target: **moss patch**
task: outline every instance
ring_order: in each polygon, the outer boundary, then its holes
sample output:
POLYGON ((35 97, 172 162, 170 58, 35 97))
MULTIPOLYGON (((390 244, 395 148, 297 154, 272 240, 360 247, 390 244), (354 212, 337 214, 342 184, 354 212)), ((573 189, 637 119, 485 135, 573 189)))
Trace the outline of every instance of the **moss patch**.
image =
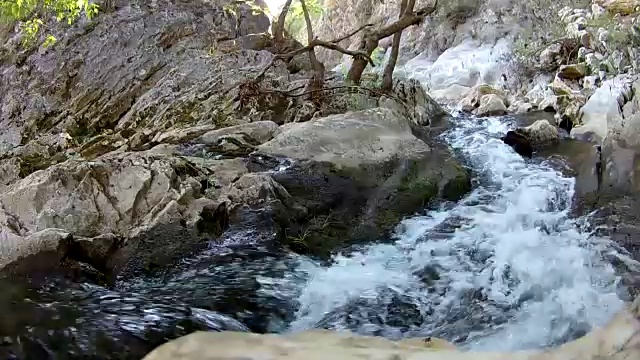
POLYGON ((306 226, 301 226, 297 228, 287 228, 281 242, 295 252, 306 255, 316 256, 322 258, 328 258, 332 252, 337 248, 346 245, 350 230, 349 222, 341 221, 334 215, 331 214, 313 217, 306 226))
POLYGON ((442 198, 448 201, 458 201, 472 189, 472 186, 469 171, 460 165, 456 165, 457 170, 458 168, 459 173, 444 185, 442 191, 442 198))
POLYGON ((342 167, 329 163, 309 162, 300 164, 275 175, 275 179, 289 192, 294 202, 309 210, 299 217, 289 217, 277 222, 280 226, 278 240, 295 252, 326 259, 334 252, 354 244, 385 239, 403 218, 443 200, 454 201, 459 199, 471 189, 468 171, 446 153, 435 152, 431 157, 415 160, 395 159, 385 164, 362 164, 357 167, 342 167))
POLYGON ((66 160, 66 156, 62 153, 55 154, 54 156, 48 156, 41 154, 31 154, 24 156, 19 159, 19 176, 23 178, 39 170, 45 169, 51 166, 66 160))

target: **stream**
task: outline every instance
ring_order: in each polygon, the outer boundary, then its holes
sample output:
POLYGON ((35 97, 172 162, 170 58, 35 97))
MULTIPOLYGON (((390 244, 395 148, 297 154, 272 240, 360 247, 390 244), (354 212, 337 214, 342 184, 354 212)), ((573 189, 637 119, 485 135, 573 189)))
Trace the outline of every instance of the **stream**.
POLYGON ((59 277, 1 280, 0 307, 0 359, 138 359, 161 343, 196 330, 225 330, 266 332, 292 332, 315 328, 337 329, 392 338, 434 336, 449 340, 466 349, 516 350, 554 346, 576 338, 607 321, 625 305, 618 295, 623 290, 614 268, 604 257, 616 254, 608 240, 587 232, 588 218, 569 218, 575 182, 543 159, 524 160, 499 139, 515 122, 510 117, 458 118, 455 127, 442 135, 475 172, 474 190, 458 203, 406 219, 397 228, 393 241, 356 247, 335 257, 330 265, 301 256, 253 244, 250 233, 231 234, 228 244, 215 246, 159 275, 118 284, 112 289, 59 277))

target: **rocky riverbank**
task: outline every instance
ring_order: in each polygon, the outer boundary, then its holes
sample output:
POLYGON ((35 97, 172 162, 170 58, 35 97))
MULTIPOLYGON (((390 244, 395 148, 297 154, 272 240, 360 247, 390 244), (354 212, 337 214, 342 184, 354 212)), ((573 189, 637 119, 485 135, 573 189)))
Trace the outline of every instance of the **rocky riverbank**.
POLYGON ((352 242, 380 238, 389 232, 402 217, 442 200, 455 201, 470 189, 469 175, 445 146, 437 142, 429 125, 446 126, 448 114, 428 96, 417 82, 398 83, 390 96, 352 89, 339 79, 327 80, 335 90, 326 93, 325 107, 319 111, 294 94, 309 74, 304 68, 278 63, 262 82, 277 90, 249 89, 246 85, 275 57, 270 46, 270 20, 258 4, 217 4, 200 5, 168 1, 150 3, 118 2, 93 21, 60 33, 60 40, 53 48, 19 48, 19 35, 7 34, 2 53, 2 132, 0 136, 0 233, 2 252, 0 267, 13 271, 32 271, 76 263, 88 265, 109 278, 163 268, 202 248, 257 210, 268 213, 273 225, 260 230, 277 242, 308 255, 326 257, 333 251, 352 242))

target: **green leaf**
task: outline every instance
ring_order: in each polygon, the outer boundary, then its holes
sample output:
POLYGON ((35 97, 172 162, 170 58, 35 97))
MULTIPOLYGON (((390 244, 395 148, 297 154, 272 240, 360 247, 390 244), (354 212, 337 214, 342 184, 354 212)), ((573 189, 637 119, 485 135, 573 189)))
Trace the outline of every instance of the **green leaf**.
MULTIPOLYGON (((43 28, 46 32, 46 26, 41 18, 53 16, 59 22, 65 22, 71 26, 77 19, 83 15, 90 19, 97 15, 99 9, 98 5, 87 0, 0 0, 0 22, 7 22, 11 23, 18 21, 23 32, 23 43, 28 44, 40 38, 40 33, 43 28)), ((55 43, 56 38, 49 34, 44 36, 43 45, 50 46, 55 43)))

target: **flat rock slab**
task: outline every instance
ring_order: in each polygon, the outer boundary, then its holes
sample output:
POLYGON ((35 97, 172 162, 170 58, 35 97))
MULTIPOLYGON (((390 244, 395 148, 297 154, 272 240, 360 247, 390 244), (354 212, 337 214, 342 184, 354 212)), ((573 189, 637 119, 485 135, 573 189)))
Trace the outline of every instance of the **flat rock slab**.
POLYGON ((328 162, 338 166, 356 167, 368 163, 383 163, 396 157, 407 158, 418 158, 428 153, 430 149, 428 145, 413 135, 409 121, 390 109, 384 108, 375 108, 357 112, 335 115, 289 127, 278 135, 272 140, 258 147, 256 152, 271 155, 283 156, 301 160, 310 160, 328 162))
POLYGON ((397 341, 330 331, 310 331, 297 334, 282 335, 229 332, 198 332, 170 342, 161 346, 146 356, 143 360, 204 360, 269 359, 278 360, 299 359, 316 360, 333 358, 344 360, 369 359, 400 360, 586 360, 631 360, 640 358, 640 297, 634 303, 616 315, 612 321, 604 327, 593 331, 584 337, 561 346, 543 351, 525 351, 506 353, 478 352, 469 352, 453 349, 451 345, 439 339, 421 342, 416 339, 397 341))

